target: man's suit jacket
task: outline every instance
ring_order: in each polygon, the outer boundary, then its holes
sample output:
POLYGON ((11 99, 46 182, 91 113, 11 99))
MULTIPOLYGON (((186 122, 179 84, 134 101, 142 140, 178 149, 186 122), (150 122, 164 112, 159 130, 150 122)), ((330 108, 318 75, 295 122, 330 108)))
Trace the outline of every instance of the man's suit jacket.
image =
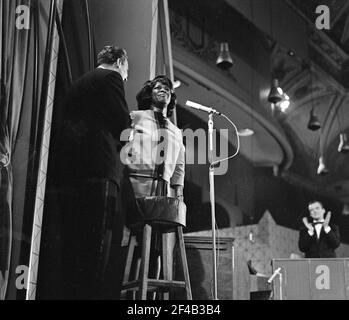
POLYGON ((314 230, 314 235, 310 236, 306 227, 300 230, 298 243, 300 251, 305 252, 305 258, 332 258, 336 257, 335 249, 340 245, 340 237, 339 233, 338 226, 334 224, 330 224, 331 230, 326 234, 322 226, 319 238, 317 238, 316 230, 314 230))
POLYGON ((115 71, 98 68, 87 73, 74 83, 67 94, 63 108, 64 119, 63 126, 58 143, 59 172, 61 184, 70 184, 83 179, 109 179, 115 181, 119 186, 123 167, 121 163, 119 153, 122 147, 120 139, 121 131, 129 127, 129 110, 125 99, 124 84, 121 75, 115 71))

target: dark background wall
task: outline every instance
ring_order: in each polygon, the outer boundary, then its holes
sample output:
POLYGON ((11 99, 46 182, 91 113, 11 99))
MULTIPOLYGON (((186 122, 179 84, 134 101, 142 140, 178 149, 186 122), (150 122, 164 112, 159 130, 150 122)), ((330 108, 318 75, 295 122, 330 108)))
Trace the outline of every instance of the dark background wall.
MULTIPOLYGON (((255 167, 243 156, 239 155, 229 161, 227 174, 220 176, 215 176, 216 218, 218 227, 222 228, 231 226, 257 223, 266 210, 270 211, 275 221, 279 225, 298 230, 302 224, 302 218, 308 214, 307 205, 310 200, 316 199, 322 201, 326 209, 332 212, 332 221, 341 225, 340 230, 342 242, 349 243, 348 229, 349 223, 349 217, 341 214, 343 205, 337 201, 326 197, 301 187, 293 185, 286 181, 280 176, 274 176, 272 167, 255 167), (220 204, 219 198, 228 199, 239 212, 241 216, 233 216, 220 204)), ((202 195, 209 191, 208 178, 208 165, 187 165, 186 172, 190 171, 190 166, 202 167, 198 170, 207 177, 207 184, 198 185, 186 179, 184 193, 185 199, 188 209, 186 232, 211 229, 211 211, 209 201, 202 195)), ((201 128, 206 129, 207 124, 195 117, 179 105, 177 109, 178 124, 181 129, 189 127, 194 130, 201 128)), ((229 155, 234 149, 230 145, 229 155)))

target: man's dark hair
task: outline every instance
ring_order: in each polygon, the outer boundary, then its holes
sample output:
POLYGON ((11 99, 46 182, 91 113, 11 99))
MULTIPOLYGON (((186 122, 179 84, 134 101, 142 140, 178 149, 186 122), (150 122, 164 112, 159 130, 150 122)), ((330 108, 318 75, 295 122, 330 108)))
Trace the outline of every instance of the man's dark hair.
POLYGON ((174 90, 172 82, 167 76, 163 75, 158 75, 160 76, 156 76, 153 80, 149 80, 145 82, 145 83, 141 89, 137 94, 136 97, 138 105, 138 109, 141 110, 147 110, 151 108, 152 100, 152 91, 156 83, 158 82, 162 84, 166 85, 170 88, 171 92, 171 98, 169 103, 167 107, 167 117, 171 117, 173 111, 176 106, 177 102, 177 98, 175 93, 174 90))
POLYGON ((312 200, 308 202, 308 208, 309 206, 310 205, 314 203, 319 203, 322 207, 323 209, 324 207, 324 206, 322 202, 318 200, 312 200))
POLYGON ((97 60, 97 64, 100 65, 104 63, 109 64, 114 64, 119 59, 121 59, 122 63, 123 63, 128 59, 126 50, 117 46, 106 46, 98 53, 97 60))

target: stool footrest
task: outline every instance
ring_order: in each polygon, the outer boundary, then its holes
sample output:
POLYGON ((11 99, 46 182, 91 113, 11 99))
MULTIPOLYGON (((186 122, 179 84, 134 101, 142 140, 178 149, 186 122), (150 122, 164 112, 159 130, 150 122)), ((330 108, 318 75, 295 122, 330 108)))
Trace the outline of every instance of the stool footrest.
POLYGON ((178 226, 174 229, 175 235, 173 239, 178 241, 180 262, 184 276, 184 281, 170 280, 173 276, 173 264, 174 266, 173 256, 174 247, 170 240, 172 239, 164 230, 161 230, 162 238, 162 247, 157 258, 156 265, 154 269, 155 273, 149 279, 149 263, 151 259, 151 244, 153 224, 146 222, 143 228, 143 236, 141 258, 138 258, 134 270, 133 275, 130 280, 130 274, 134 256, 134 252, 136 244, 136 236, 131 229, 131 236, 128 248, 127 259, 124 273, 123 284, 121 289, 122 295, 128 291, 132 291, 133 299, 138 299, 145 300, 149 297, 146 292, 154 293, 159 292, 163 294, 162 298, 169 301, 170 291, 177 289, 185 289, 187 299, 192 301, 192 296, 187 262, 185 248, 182 226, 178 226), (166 279, 157 279, 158 277, 166 279))
MULTIPOLYGON (((167 290, 179 288, 185 288, 185 282, 183 281, 165 280, 149 279, 147 282, 148 289, 151 290, 157 289, 162 290, 167 290)), ((135 280, 125 284, 122 286, 122 290, 138 290, 140 285, 140 280, 135 280)))

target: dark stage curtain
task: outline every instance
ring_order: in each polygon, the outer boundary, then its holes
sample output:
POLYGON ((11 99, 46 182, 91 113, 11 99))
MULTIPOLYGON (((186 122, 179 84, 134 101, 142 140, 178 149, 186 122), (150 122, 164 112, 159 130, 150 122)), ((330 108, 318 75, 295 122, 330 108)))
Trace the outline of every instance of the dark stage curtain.
MULTIPOLYGON (((25 299, 33 223, 36 181, 43 123, 41 123, 42 103, 45 84, 44 70, 51 6, 54 0, 0 0, 0 62, 0 174, 0 299, 25 299), (16 28, 16 20, 23 12, 18 10, 18 6, 29 7, 30 17, 29 28, 16 28)), ((60 107, 66 92, 72 82, 95 67, 96 55, 93 43, 93 34, 89 23, 88 0, 64 0, 63 5, 62 29, 59 38, 59 56, 57 70, 55 98, 53 108, 51 134, 43 217, 36 299, 61 299, 62 268, 60 257, 60 205, 56 202, 54 181, 55 163, 55 142, 60 130, 63 111, 60 107), (63 42, 62 31, 65 37, 63 42)), ((119 264, 115 260, 110 272, 114 273, 119 264)), ((114 285, 110 290, 112 297, 114 285)))
MULTIPOLYGON (((12 248, 13 222, 15 219, 13 212, 14 181, 13 176, 13 159, 16 148, 25 96, 27 71, 28 71, 29 30, 25 28, 20 29, 16 23, 17 16, 16 9, 20 5, 25 5, 29 8, 31 4, 30 0, 13 1, 5 0, 1 0, 0 5, 1 27, 1 83, 0 94, 1 98, 0 115, 0 229, 0 269, 1 273, 0 284, 0 298, 4 300, 6 293, 9 279, 11 275, 10 267, 12 248)), ((23 20, 27 17, 22 10, 23 20)))
MULTIPOLYGON (((73 227, 76 216, 72 210, 71 201, 73 194, 67 195, 65 201, 62 201, 62 196, 56 177, 57 155, 56 151, 58 138, 61 132, 62 120, 64 113, 62 107, 66 93, 73 81, 77 80, 80 76, 96 67, 96 51, 93 39, 93 31, 89 22, 89 0, 65 0, 63 7, 62 26, 66 48, 64 48, 61 35, 57 72, 55 98, 52 118, 51 137, 47 175, 44 213, 38 274, 37 299, 67 299, 64 292, 64 283, 73 284, 70 279, 65 278, 64 274, 74 278, 74 270, 71 270, 71 274, 63 272, 68 267, 62 260, 63 240, 67 239, 68 234, 63 234, 62 221, 63 213, 71 212, 73 227)), ((118 299, 119 297, 125 257, 125 252, 120 249, 123 221, 119 214, 112 223, 113 227, 110 245, 109 257, 105 272, 105 278, 108 279, 103 287, 101 295, 102 299, 118 299)), ((93 196, 88 194, 93 188, 87 188, 86 197, 95 199, 96 206, 102 201, 114 204, 114 200, 120 201, 124 196, 118 195, 116 200, 114 192, 112 196, 106 196, 104 191, 102 199, 97 196, 102 189, 98 188, 99 192, 93 192, 93 196)), ((81 254, 87 254, 84 244, 83 249, 75 251, 81 254)), ((76 204, 85 205, 83 200, 73 200, 76 204)), ((81 228, 86 229, 83 225, 79 224, 81 228)), ((71 248, 73 253, 73 247, 76 243, 71 248)))
POLYGON ((0 127, 0 248, 0 260, 1 276, 0 286, 1 298, 12 299, 25 299, 33 219, 34 213, 31 209, 35 194, 36 185, 34 181, 38 174, 37 165, 39 161, 39 147, 41 143, 41 130, 44 124, 39 122, 42 111, 40 107, 44 69, 44 65, 48 25, 51 1, 41 0, 0 0, 1 32, 1 90, 0 127))
POLYGON ((92 32, 89 22, 89 1, 83 0, 65 0, 63 6, 62 24, 61 25, 63 34, 59 35, 60 39, 60 43, 56 82, 55 99, 53 109, 51 131, 51 137, 48 166, 47 171, 47 177, 43 223, 38 276, 37 299, 63 299, 63 284, 64 282, 62 270, 63 266, 61 261, 62 239, 65 235, 62 235, 61 227, 64 204, 60 202, 61 199, 56 185, 57 177, 55 176, 57 163, 56 156, 57 140, 60 134, 62 125, 62 117, 64 113, 62 106, 66 94, 72 82, 76 80, 84 74, 95 67, 96 57, 92 32))

